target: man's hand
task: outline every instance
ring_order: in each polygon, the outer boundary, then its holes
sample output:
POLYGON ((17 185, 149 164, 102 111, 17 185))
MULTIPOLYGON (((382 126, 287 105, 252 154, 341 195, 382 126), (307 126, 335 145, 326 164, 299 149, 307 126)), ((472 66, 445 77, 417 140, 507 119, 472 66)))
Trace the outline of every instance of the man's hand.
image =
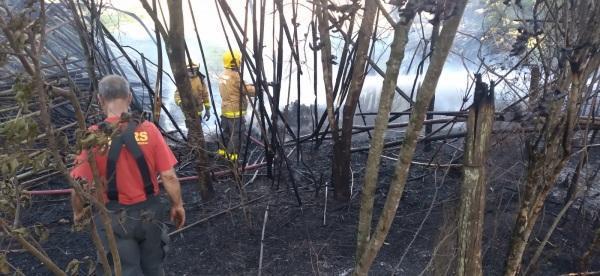
POLYGON ((172 222, 176 224, 177 228, 182 227, 185 223, 185 211, 183 207, 183 202, 181 196, 181 188, 174 169, 172 168, 161 172, 160 175, 163 182, 163 186, 169 197, 171 201, 172 206, 170 212, 170 217, 172 222))
POLYGON ((205 121, 208 121, 210 118, 210 110, 206 110, 203 119, 204 117, 205 121))
POLYGON ((180 229, 185 223, 185 209, 184 211, 183 205, 175 205, 171 207, 170 214, 170 218, 173 223, 175 223, 177 229, 180 229))

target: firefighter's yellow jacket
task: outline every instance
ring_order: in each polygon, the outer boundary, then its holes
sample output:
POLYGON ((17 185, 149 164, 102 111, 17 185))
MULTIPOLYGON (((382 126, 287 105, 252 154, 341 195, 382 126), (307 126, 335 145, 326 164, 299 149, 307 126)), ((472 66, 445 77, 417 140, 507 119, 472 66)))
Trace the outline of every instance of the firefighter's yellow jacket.
POLYGON ((240 86, 241 80, 239 72, 233 69, 226 69, 219 77, 219 89, 222 100, 221 109, 223 118, 238 118, 244 116, 248 102, 245 95, 253 97, 255 96, 255 89, 253 85, 249 84, 244 84, 245 88, 240 86))
MULTIPOLYGON (((199 76, 194 76, 190 78, 192 94, 196 100, 198 106, 199 112, 202 112, 204 108, 208 110, 210 109, 210 101, 207 89, 204 83, 199 76)), ((177 105, 181 105, 181 97, 179 91, 175 91, 174 100, 177 105)))

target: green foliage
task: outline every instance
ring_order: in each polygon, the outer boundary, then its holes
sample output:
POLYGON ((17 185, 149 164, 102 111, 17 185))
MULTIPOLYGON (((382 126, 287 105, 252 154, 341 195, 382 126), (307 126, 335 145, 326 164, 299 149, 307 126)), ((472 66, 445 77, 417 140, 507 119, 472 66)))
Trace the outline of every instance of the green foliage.
POLYGON ((493 54, 510 51, 514 42, 520 34, 518 30, 524 24, 519 20, 532 18, 532 10, 535 0, 521 0, 518 5, 510 1, 496 0, 481 0, 471 4, 468 11, 473 15, 464 17, 465 30, 469 33, 476 34, 472 30, 479 30, 483 31, 478 35, 480 41, 489 52, 493 54))
POLYGON ((27 228, 23 227, 19 227, 21 228, 16 228, 11 230, 11 234, 16 235, 17 235, 23 238, 27 238, 29 236, 29 232, 27 228))
POLYGON ((49 236, 49 232, 47 228, 42 224, 40 223, 36 223, 33 227, 36 239, 41 242, 46 242, 49 236))
POLYGON ((7 44, 8 43, 0 43, 0 67, 5 66, 8 61, 8 54, 9 50, 7 44))
POLYGON ((1 274, 5 275, 10 273, 10 266, 9 266, 6 254, 2 253, 0 255, 0 274, 1 274))
POLYGON ((95 269, 96 262, 91 257, 87 256, 81 261, 77 259, 74 259, 70 261, 65 270, 65 272, 69 275, 79 275, 82 265, 87 265, 88 269, 88 274, 86 275, 92 275, 95 269))
POLYGON ((14 42, 12 49, 17 52, 22 52, 35 34, 38 34, 41 30, 39 14, 37 4, 36 6, 37 1, 26 0, 22 9, 17 12, 13 10, 9 12, 5 10, 7 17, 6 27, 12 31, 12 35, 14 42))
POLYGON ((29 78, 19 77, 15 80, 14 86, 13 84, 12 90, 16 93, 15 99, 20 107, 24 109, 24 111, 28 111, 28 104, 31 99, 32 93, 34 90, 33 84, 29 78))
POLYGON ((21 117, 12 120, 4 124, 0 129, 0 135, 4 140, 6 146, 12 145, 14 147, 19 145, 24 142, 27 142, 28 144, 33 143, 34 139, 39 135, 38 124, 30 117, 25 118, 21 117))
POLYGON ((65 272, 69 275, 78 275, 79 270, 81 262, 79 260, 75 259, 74 259, 70 261, 65 270, 65 272))
POLYGON ((49 164, 49 153, 47 152, 43 152, 31 159, 31 165, 33 169, 34 172, 40 171, 44 169, 46 169, 49 164))
MULTIPOLYGON (((114 131, 111 131, 89 130, 82 131, 78 130, 76 133, 76 144, 75 148, 79 151, 84 150, 98 149, 99 151, 103 151, 107 149, 110 142, 112 136, 115 134, 114 131)), ((114 127, 118 124, 111 124, 110 129, 116 130, 118 128, 114 127)))
POLYGON ((1 168, 2 176, 7 179, 11 178, 15 175, 17 171, 20 166, 19 162, 18 157, 12 155, 2 154, 4 155, 0 155, 1 168))

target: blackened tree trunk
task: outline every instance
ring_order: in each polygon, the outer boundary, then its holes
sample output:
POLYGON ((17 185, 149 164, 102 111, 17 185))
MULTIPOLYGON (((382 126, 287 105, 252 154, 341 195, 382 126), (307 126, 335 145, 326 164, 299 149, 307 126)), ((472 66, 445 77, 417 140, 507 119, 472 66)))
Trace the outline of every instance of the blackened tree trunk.
POLYGON ((476 84, 473 104, 470 108, 467 123, 467 135, 465 141, 465 152, 460 206, 458 220, 458 242, 457 275, 482 275, 482 263, 481 248, 484 218, 486 181, 486 163, 490 137, 492 132, 494 117, 494 83, 489 87, 481 81, 481 74, 476 74, 476 84))
POLYGON ((368 56, 369 47, 374 27, 374 20, 377 9, 377 4, 373 1, 365 1, 365 7, 363 17, 359 31, 356 47, 356 57, 353 65, 352 78, 343 111, 343 119, 341 133, 337 140, 334 140, 334 161, 332 164, 332 175, 336 199, 347 202, 350 198, 350 174, 351 152, 350 152, 352 140, 353 122, 354 116, 364 82, 365 74, 365 66, 369 57, 368 56))
POLYGON ((154 21, 164 39, 168 57, 171 68, 176 85, 182 99, 182 107, 185 118, 185 122, 188 129, 188 137, 189 145, 197 158, 198 186, 203 199, 211 199, 214 195, 214 191, 208 169, 209 165, 205 144, 203 131, 197 115, 199 110, 197 104, 191 91, 191 84, 188 76, 185 55, 185 42, 183 18, 182 4, 182 0, 173 0, 167 1, 169 13, 169 26, 168 33, 157 17, 157 11, 150 6, 147 0, 141 0, 142 4, 154 21))
MULTIPOLYGON (((328 4, 326 0, 318 0, 316 7, 317 11, 316 12, 318 20, 318 29, 320 37, 321 61, 323 69, 323 77, 326 96, 326 105, 328 122, 331 129, 333 141, 339 141, 339 129, 334 111, 334 100, 332 78, 332 63, 331 44, 329 30, 329 13, 327 9, 328 4)), ((339 193, 343 194, 343 190, 349 190, 349 187, 338 187, 334 185, 336 197, 339 193)), ((334 156, 332 162, 334 165, 335 157, 335 148, 334 150, 334 156)), ((341 194, 339 198, 344 198, 341 194)))

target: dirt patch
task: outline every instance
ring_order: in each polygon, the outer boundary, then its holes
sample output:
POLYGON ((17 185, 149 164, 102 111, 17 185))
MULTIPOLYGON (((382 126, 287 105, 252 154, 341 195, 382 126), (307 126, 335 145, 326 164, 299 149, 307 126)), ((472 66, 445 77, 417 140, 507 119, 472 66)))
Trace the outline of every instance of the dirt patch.
MULTIPOLYGON (((294 177, 303 205, 298 204, 286 167, 275 168, 275 180, 267 178, 265 169, 260 170, 254 182, 246 184, 247 199, 263 198, 245 208, 237 208, 174 236, 167 263, 167 275, 254 275, 258 273, 263 218, 268 204, 269 210, 264 242, 263 273, 267 275, 348 275, 353 267, 360 186, 367 153, 355 153, 352 160, 353 184, 353 200, 347 205, 328 200, 324 224, 325 186, 329 178, 331 157, 330 145, 325 144, 316 152, 307 143, 303 149, 304 163, 293 164, 294 177)), ((461 176, 459 169, 452 169, 446 174, 445 169, 433 166, 413 165, 397 215, 386 242, 371 269, 371 275, 417 275, 422 272, 429 275, 434 264, 430 262, 444 223, 456 204, 461 176)), ((518 142, 497 140, 494 147, 490 164, 484 239, 484 275, 501 275, 518 204, 519 181, 524 169, 520 152, 507 152, 507 148, 517 148, 518 142)), ((95 253, 87 233, 73 232, 70 225, 71 213, 67 197, 37 197, 24 216, 24 223, 28 225, 41 221, 50 231, 50 239, 42 245, 51 257, 63 268, 73 259, 95 259, 95 253)), ((553 275, 577 271, 578 259, 591 241, 596 224, 589 211, 581 213, 574 206, 550 240, 537 271, 541 275, 553 275)), ((217 197, 209 202, 201 202, 192 183, 184 183, 184 199, 190 223, 240 204, 239 192, 230 178, 224 177, 215 182, 217 197)), ((531 240, 525 263, 563 204, 565 187, 558 186, 549 199, 531 240)), ((382 161, 375 205, 376 219, 385 203, 385 194, 392 177, 397 149, 385 151, 382 161)), ((437 164, 446 164, 461 155, 461 143, 428 152, 418 149, 414 160, 427 163, 434 155, 437 164)), ((47 275, 45 268, 28 254, 16 251, 9 254, 9 261, 28 275, 47 275)), ((55 180, 46 186, 55 188, 64 187, 60 180, 55 180)), ((253 172, 244 174, 245 182, 253 178, 253 172)), ((454 256, 443 256, 450 263, 454 256)), ((599 162, 598 157, 593 157, 589 162, 599 162)), ((180 157, 185 167, 187 158, 180 157)), ((219 168, 226 167, 224 163, 218 163, 219 168)), ((600 268, 597 261, 592 267, 600 268)), ((595 151, 590 156, 599 156, 595 151)))

